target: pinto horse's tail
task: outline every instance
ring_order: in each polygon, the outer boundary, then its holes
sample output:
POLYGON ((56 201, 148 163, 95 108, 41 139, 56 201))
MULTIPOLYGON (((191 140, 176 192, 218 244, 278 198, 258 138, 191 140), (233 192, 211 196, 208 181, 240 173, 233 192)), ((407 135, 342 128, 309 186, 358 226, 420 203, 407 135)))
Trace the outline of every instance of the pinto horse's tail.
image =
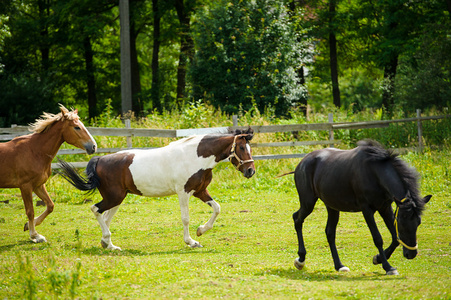
POLYGON ((100 185, 100 179, 96 171, 97 164, 100 157, 93 157, 89 162, 87 166, 86 171, 87 178, 85 178, 77 172, 77 170, 70 164, 58 158, 58 164, 61 169, 58 173, 71 184, 78 189, 83 191, 87 191, 92 194, 100 185))

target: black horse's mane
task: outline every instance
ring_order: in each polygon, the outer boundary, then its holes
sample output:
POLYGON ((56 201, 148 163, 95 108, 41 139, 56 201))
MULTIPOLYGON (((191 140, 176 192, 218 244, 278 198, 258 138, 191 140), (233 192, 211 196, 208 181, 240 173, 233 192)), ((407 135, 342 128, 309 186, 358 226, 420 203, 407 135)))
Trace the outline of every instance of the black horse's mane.
POLYGON ((368 156, 367 161, 389 161, 395 169, 402 181, 404 186, 410 193, 411 197, 414 202, 414 208, 418 209, 419 215, 425 209, 425 205, 420 194, 418 181, 420 176, 418 172, 414 168, 409 166, 405 161, 401 160, 398 156, 399 154, 394 152, 393 150, 384 148, 381 144, 375 141, 370 139, 366 139, 358 142, 358 146, 362 147, 362 149, 368 156))

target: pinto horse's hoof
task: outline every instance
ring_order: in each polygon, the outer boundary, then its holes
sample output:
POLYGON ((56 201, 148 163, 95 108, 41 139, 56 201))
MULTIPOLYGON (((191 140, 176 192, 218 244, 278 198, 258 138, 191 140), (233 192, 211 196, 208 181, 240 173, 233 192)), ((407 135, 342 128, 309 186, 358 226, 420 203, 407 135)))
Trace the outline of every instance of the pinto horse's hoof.
POLYGON ((32 237, 30 237, 30 240, 34 243, 38 243, 47 242, 46 238, 44 236, 37 234, 36 236, 32 237))
POLYGON ((347 267, 344 266, 340 268, 337 270, 340 272, 348 272, 351 270, 347 267))
POLYGON ((198 242, 196 242, 192 245, 189 246, 192 248, 202 248, 203 246, 198 242))
POLYGON ((197 228, 196 234, 198 237, 202 235, 203 234, 202 230, 202 226, 201 226, 197 228))
POLYGON ((305 260, 302 262, 299 261, 299 258, 296 258, 294 261, 294 265, 297 269, 302 270, 305 264, 305 260))
POLYGON ((101 246, 105 249, 110 250, 114 250, 121 251, 121 248, 113 245, 114 244, 109 244, 102 240, 101 241, 101 246))

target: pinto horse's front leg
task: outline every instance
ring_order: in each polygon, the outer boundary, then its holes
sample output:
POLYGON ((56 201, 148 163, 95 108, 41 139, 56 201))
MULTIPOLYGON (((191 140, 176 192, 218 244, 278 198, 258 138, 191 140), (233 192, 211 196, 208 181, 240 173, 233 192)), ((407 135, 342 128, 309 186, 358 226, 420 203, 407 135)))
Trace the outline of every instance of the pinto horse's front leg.
POLYGON ((201 247, 200 243, 191 238, 191 237, 189 233, 189 205, 188 207, 189 201, 189 197, 192 195, 187 193, 183 191, 178 193, 180 208, 181 212, 181 216, 183 227, 184 238, 184 242, 192 248, 201 247))
POLYGON ((220 205, 215 201, 213 199, 210 195, 206 189, 203 191, 198 193, 194 193, 194 196, 200 199, 205 203, 207 203, 211 208, 212 206, 213 212, 211 218, 203 225, 199 226, 197 230, 197 236, 200 236, 212 228, 216 219, 220 212, 220 205))

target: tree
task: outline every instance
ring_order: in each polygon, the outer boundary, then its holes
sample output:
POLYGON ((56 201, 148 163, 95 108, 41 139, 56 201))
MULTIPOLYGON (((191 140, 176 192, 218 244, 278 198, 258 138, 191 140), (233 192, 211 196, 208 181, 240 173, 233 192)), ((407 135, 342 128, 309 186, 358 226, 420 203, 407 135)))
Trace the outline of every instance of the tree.
POLYGON ((286 9, 281 1, 221 1, 209 11, 205 10, 195 25, 195 43, 197 51, 189 73, 193 86, 194 99, 206 99, 214 105, 229 113, 236 113, 241 109, 250 110, 254 104, 259 110, 274 109, 276 115, 283 115, 301 99, 305 97, 305 88, 298 84, 299 80, 296 70, 302 65, 302 48, 297 39, 294 29, 290 24, 289 16, 286 9))

